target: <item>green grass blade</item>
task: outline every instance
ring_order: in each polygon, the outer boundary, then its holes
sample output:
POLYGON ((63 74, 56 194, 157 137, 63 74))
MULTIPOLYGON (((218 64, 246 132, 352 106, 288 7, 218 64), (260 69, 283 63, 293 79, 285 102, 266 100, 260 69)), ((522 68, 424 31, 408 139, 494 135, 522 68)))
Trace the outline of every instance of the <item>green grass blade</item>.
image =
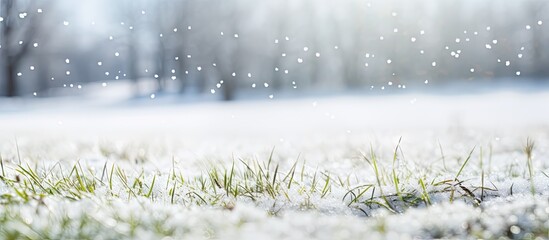
POLYGON ((461 166, 454 179, 457 180, 465 167, 471 158, 472 155, 476 147, 473 147, 473 148, 470 152, 468 156, 461 166))

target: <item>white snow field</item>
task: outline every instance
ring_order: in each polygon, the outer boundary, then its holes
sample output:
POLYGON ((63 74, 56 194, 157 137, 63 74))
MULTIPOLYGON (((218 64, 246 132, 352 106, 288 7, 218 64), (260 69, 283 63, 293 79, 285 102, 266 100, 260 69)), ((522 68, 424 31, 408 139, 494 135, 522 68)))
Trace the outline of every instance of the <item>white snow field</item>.
POLYGON ((428 239, 432 238, 471 239, 549 239, 549 91, 494 91, 480 94, 462 95, 434 95, 414 93, 396 95, 320 97, 251 101, 186 103, 160 97, 136 103, 120 102, 110 103, 79 99, 79 103, 65 103, 67 99, 41 100, 1 100, 0 105, 0 239, 335 239, 428 239))

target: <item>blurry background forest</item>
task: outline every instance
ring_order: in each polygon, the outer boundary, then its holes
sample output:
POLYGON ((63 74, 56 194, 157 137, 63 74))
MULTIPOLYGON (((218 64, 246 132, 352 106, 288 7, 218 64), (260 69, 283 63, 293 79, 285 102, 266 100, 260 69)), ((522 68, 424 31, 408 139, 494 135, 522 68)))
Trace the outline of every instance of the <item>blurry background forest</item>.
POLYGON ((310 90, 394 90, 434 84, 438 85, 457 82, 544 81, 549 75, 549 35, 545 30, 549 24, 549 4, 543 0, 503 1, 491 0, 414 0, 410 1, 362 0, 138 0, 0 0, 0 97, 31 96, 43 97, 71 94, 76 95, 88 89, 99 89, 123 82, 126 90, 134 96, 149 96, 153 94, 214 95, 220 99, 229 100, 250 91, 271 93, 310 90))

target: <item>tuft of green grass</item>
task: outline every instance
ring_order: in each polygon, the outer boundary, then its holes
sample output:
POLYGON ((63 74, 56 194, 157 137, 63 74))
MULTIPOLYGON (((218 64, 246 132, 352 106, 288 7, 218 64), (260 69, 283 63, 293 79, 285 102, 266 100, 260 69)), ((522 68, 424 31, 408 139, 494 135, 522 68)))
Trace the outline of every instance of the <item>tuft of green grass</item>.
POLYGON ((384 194, 383 190, 382 177, 383 179, 382 173, 379 166, 378 165, 378 161, 372 145, 370 145, 370 158, 365 159, 371 164, 375 175, 377 185, 379 189, 381 198, 383 202, 371 200, 368 202, 373 203, 374 203, 385 208, 394 213, 398 212, 395 208, 391 203, 386 195, 384 194))
MULTIPOLYGON (((0 201, 11 203, 20 202, 25 203, 51 196, 59 196, 72 201, 88 198, 94 198, 100 188, 107 191, 109 198, 140 201, 146 199, 152 202, 160 202, 190 206, 212 206, 226 208, 235 204, 243 198, 256 202, 271 201, 278 206, 284 206, 285 201, 300 205, 303 210, 316 208, 311 199, 320 199, 332 197, 342 188, 346 190, 341 199, 350 207, 358 209, 368 215, 368 209, 384 208, 393 213, 399 213, 411 207, 435 205, 440 198, 433 195, 443 193, 452 202, 456 199, 461 198, 477 206, 486 199, 486 191, 499 191, 495 187, 491 189, 486 186, 484 148, 480 146, 480 188, 465 183, 469 180, 462 180, 466 168, 470 163, 476 148, 472 148, 456 173, 451 175, 445 180, 437 179, 446 174, 446 170, 442 170, 431 180, 425 172, 417 173, 407 166, 401 146, 402 138, 399 138, 398 143, 387 159, 378 156, 370 144, 370 154, 361 154, 365 162, 361 167, 368 168, 373 174, 372 179, 364 182, 361 177, 353 174, 339 175, 321 168, 312 168, 300 159, 300 155, 288 165, 278 162, 273 149, 268 156, 262 159, 251 159, 233 158, 231 163, 207 166, 198 176, 185 177, 173 157, 171 166, 163 172, 148 173, 144 170, 129 170, 115 163, 105 162, 97 171, 78 161, 71 165, 56 164, 49 169, 40 168, 37 164, 28 164, 24 161, 20 164, 16 162, 5 164, 0 155, 0 167, 1 179, 9 189, 9 194, 0 196, 0 201)), ((534 144, 529 138, 525 148, 531 180, 534 174, 532 163, 534 144)))
POLYGON ((398 150, 399 150, 402 138, 403 137, 400 137, 397 145, 395 148, 393 155, 392 164, 392 174, 393 182, 395 189, 397 195, 401 201, 404 201, 399 186, 399 182, 400 182, 398 177, 396 168, 395 166, 397 161, 398 155, 398 150))

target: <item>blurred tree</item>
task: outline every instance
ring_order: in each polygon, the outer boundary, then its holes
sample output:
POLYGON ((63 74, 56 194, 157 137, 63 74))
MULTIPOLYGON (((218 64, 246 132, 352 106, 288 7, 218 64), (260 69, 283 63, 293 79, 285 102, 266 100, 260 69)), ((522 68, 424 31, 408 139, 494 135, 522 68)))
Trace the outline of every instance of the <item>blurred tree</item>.
POLYGON ((341 66, 342 70, 342 78, 346 86, 350 88, 354 88, 361 85, 363 81, 360 71, 360 65, 361 49, 363 45, 363 39, 365 23, 361 19, 360 9, 359 4, 361 3, 355 1, 351 3, 350 9, 345 16, 341 16, 335 23, 341 24, 336 26, 339 31, 338 36, 340 36, 338 48, 340 48, 342 64, 341 66))
POLYGON ((223 2, 219 7, 219 14, 222 14, 222 23, 225 28, 229 30, 227 35, 221 40, 222 48, 218 48, 216 54, 216 59, 220 60, 219 67, 220 75, 223 81, 222 89, 223 91, 223 100, 230 101, 234 99, 240 78, 244 75, 240 70, 242 69, 243 47, 239 39, 242 33, 240 31, 242 28, 241 24, 245 24, 240 21, 242 11, 241 0, 237 0, 234 2, 223 2))
POLYGON ((177 42, 175 51, 178 55, 176 56, 178 64, 177 68, 178 68, 179 89, 179 93, 182 94, 185 92, 188 87, 189 82, 188 79, 188 70, 189 60, 187 57, 188 53, 186 51, 189 44, 189 34, 184 30, 189 30, 187 26, 191 26, 188 21, 193 13, 191 10, 193 6, 191 0, 180 0, 176 8, 178 13, 175 18, 178 32, 177 35, 177 42))
POLYGON ((0 3, 0 17, 3 19, 0 22, 0 60, 1 68, 0 73, 4 74, 5 90, 0 93, 0 96, 14 97, 19 94, 17 78, 18 80, 17 72, 23 59, 29 52, 30 46, 32 45, 34 37, 38 31, 40 20, 37 18, 40 12, 37 1, 26 1, 2 0, 0 3))
POLYGON ((496 1, 456 0, 369 1, 353 0, 338 2, 330 0, 160 0, 156 1, 138 0, 85 0, 88 5, 106 12, 76 10, 79 4, 69 0, 56 0, 58 10, 41 15, 37 13, 37 3, 52 4, 52 0, 0 0, 0 72, 6 77, 0 78, 0 95, 9 96, 91 81, 112 81, 125 77, 138 95, 143 90, 152 91, 210 93, 220 94, 224 100, 233 99, 236 91, 260 85, 264 92, 283 91, 299 85, 299 89, 366 88, 378 86, 388 89, 401 85, 420 84, 429 79, 432 83, 468 79, 516 77, 517 73, 537 77, 548 77, 547 34, 543 31, 547 24, 547 4, 542 0, 529 0, 500 3, 496 1), (52 27, 65 21, 65 25, 52 33, 52 27), (35 41, 41 46, 35 50, 32 46, 35 41), (48 39, 52 39, 52 44, 43 44, 48 39), (69 57, 71 64, 63 63, 69 57), (42 82, 53 77, 55 81, 42 82))
POLYGON ((156 1, 153 7, 154 11, 154 17, 151 28, 153 29, 153 32, 158 32, 158 38, 156 39, 155 68, 155 77, 157 84, 156 92, 162 92, 165 90, 166 80, 166 54, 167 50, 166 43, 164 43, 170 39, 167 33, 171 32, 167 28, 164 16, 168 9, 164 8, 167 6, 165 1, 156 1), (168 40, 165 39, 168 38, 168 40))
POLYGON ((114 16, 114 20, 118 22, 112 26, 119 29, 115 29, 120 32, 120 37, 116 38, 117 42, 116 43, 121 45, 125 54, 123 55, 125 70, 125 78, 130 80, 132 83, 132 91, 135 96, 140 95, 139 82, 140 76, 138 68, 141 59, 140 46, 142 35, 142 31, 144 31, 142 22, 147 20, 147 17, 143 2, 142 0, 118 0, 113 2, 114 8, 110 8, 109 16, 114 16))
POLYGON ((528 19, 527 18, 528 24, 531 28, 531 46, 533 55, 532 60, 533 76, 537 77, 541 77, 549 75, 549 70, 547 67, 547 62, 549 59, 546 58, 547 54, 543 43, 547 41, 543 39, 543 32, 539 29, 534 28, 538 25, 539 20, 543 22, 541 19, 546 11, 547 1, 537 0, 530 0, 527 5, 528 19))
POLYGON ((288 5, 287 0, 280 0, 273 8, 273 14, 272 18, 276 22, 274 27, 274 31, 276 36, 275 48, 270 57, 272 61, 272 65, 269 70, 271 74, 270 77, 272 87, 276 90, 280 90, 284 83, 283 65, 284 61, 282 54, 286 54, 287 48, 285 39, 286 35, 285 31, 289 30, 288 29, 288 20, 289 22, 288 5))
POLYGON ((139 58, 138 46, 140 37, 138 33, 135 28, 138 27, 138 22, 135 16, 140 13, 140 1, 133 0, 128 2, 129 6, 126 10, 126 12, 128 19, 128 23, 127 32, 128 36, 127 41, 127 55, 126 59, 127 65, 127 78, 131 79, 133 83, 134 87, 134 94, 138 94, 139 92, 138 82, 139 80, 138 62, 139 58))

